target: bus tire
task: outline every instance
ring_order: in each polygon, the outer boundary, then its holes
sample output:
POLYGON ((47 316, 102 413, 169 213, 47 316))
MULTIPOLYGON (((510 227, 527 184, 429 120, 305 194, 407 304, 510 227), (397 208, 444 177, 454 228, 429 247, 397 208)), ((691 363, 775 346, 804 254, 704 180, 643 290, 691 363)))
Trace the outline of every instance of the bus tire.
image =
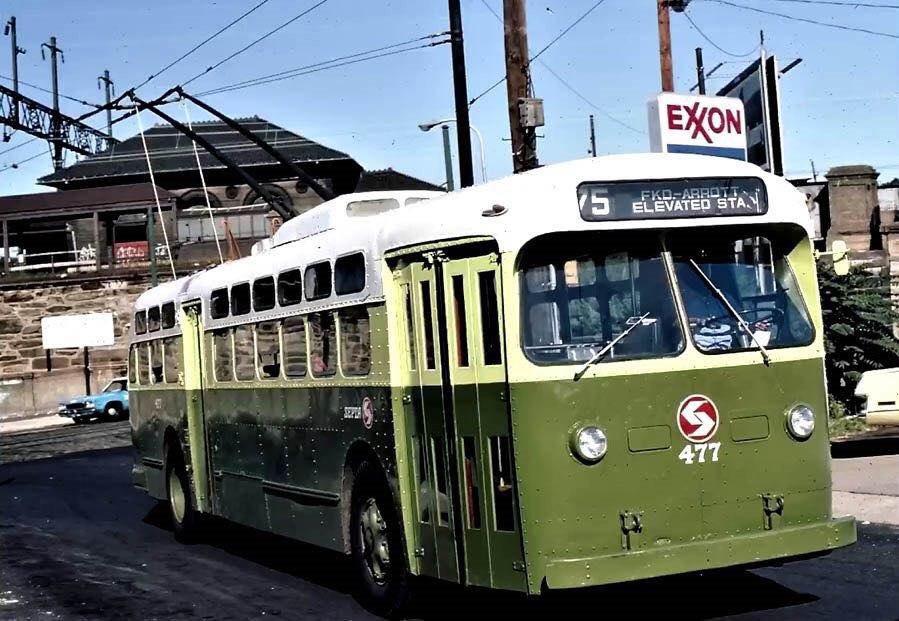
POLYGON ((351 516, 350 529, 352 564, 358 581, 359 598, 366 607, 384 617, 393 618, 399 616, 409 600, 409 575, 404 550, 400 519, 391 493, 384 476, 367 462, 363 462, 355 474, 351 496, 351 516))
POLYGON ((174 533, 175 539, 182 543, 192 543, 196 538, 198 515, 193 506, 189 483, 183 458, 178 450, 170 450, 166 463, 166 486, 169 512, 174 533))

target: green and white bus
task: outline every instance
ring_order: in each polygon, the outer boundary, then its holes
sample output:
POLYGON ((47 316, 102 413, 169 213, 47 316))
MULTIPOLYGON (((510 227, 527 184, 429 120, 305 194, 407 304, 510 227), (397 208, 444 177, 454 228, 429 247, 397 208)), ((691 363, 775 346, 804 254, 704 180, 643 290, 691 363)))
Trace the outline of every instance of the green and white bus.
POLYGON ((593 158, 554 165, 452 193, 381 192, 339 196, 288 222, 250 256, 153 288, 136 301, 130 360, 131 419, 136 455, 133 483, 169 505, 177 537, 195 536, 204 513, 351 554, 364 600, 383 614, 394 614, 408 597, 410 576, 425 575, 456 583, 531 593, 733 566, 765 564, 822 554, 856 541, 853 518, 833 518, 821 312, 805 197, 784 180, 743 162, 702 156, 643 154, 593 158))

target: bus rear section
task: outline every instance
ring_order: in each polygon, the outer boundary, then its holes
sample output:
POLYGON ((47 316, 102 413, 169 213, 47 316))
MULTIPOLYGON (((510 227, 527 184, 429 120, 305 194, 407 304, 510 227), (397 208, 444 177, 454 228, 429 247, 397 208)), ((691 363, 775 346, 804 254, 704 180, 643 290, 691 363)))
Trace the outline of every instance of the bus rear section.
POLYGON ((811 245, 802 228, 790 224, 656 230, 597 231, 543 235, 525 245, 508 279, 518 285, 505 304, 516 309, 520 321, 508 321, 510 400, 523 543, 529 591, 601 584, 736 565, 763 564, 827 552, 855 541, 853 518, 832 518, 829 445, 820 315, 811 245))

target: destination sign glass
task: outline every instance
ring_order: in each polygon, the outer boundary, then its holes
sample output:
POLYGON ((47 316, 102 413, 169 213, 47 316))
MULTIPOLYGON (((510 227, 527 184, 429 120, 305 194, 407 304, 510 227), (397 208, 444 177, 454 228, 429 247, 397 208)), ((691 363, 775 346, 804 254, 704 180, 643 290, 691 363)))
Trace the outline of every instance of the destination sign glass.
POLYGON ((647 220, 660 219, 760 215, 766 213, 768 208, 764 183, 758 178, 719 178, 715 179, 684 179, 581 184, 578 188, 578 199, 582 218, 587 221, 647 220))

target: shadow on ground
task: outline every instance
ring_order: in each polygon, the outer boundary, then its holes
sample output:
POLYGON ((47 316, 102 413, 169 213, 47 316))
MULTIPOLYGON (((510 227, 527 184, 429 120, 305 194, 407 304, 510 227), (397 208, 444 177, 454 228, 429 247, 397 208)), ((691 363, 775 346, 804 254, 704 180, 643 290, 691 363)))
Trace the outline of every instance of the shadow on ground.
POLYGON ((876 456, 899 454, 899 435, 886 435, 882 433, 861 434, 852 438, 831 443, 831 454, 833 458, 871 457, 876 456))
MULTIPOLYGON (((417 619, 438 619, 483 618, 494 615, 498 618, 553 618, 560 614, 579 612, 592 618, 597 616, 658 617, 703 619, 796 606, 816 601, 819 597, 793 590, 748 570, 732 569, 647 580, 617 585, 548 592, 538 597, 529 597, 515 593, 457 586, 428 579, 417 579, 414 584, 416 596, 409 609, 409 617, 417 619), (685 606, 684 602, 695 602, 693 606, 685 606)), ((205 536, 195 545, 209 545, 246 560, 341 593, 353 593, 351 568, 346 556, 307 544, 216 519, 205 518, 205 536)), ((144 522, 162 529, 171 530, 167 509, 160 503, 145 516, 144 522)))

